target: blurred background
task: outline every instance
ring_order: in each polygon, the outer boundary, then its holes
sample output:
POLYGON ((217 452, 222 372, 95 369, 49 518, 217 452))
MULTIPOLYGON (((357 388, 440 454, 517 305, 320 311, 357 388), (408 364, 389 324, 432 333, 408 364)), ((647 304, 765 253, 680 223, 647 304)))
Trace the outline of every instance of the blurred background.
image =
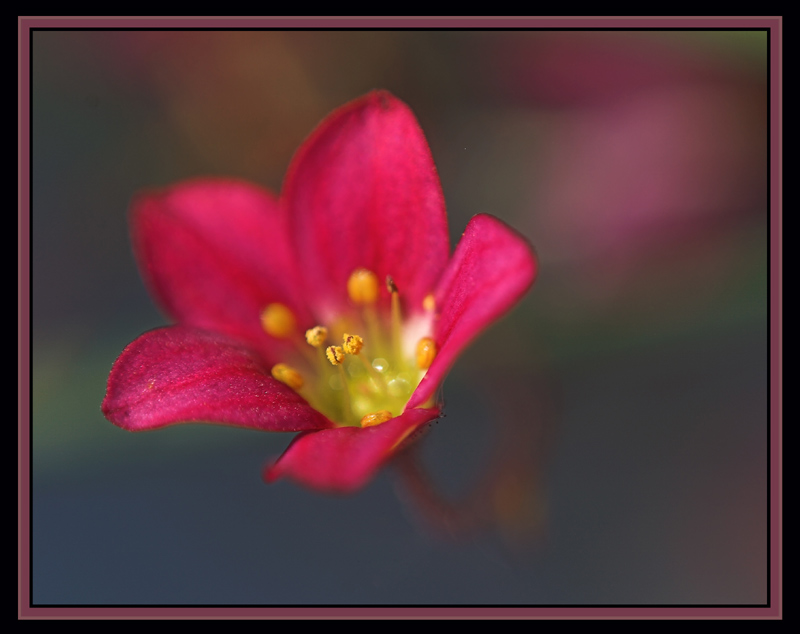
POLYGON ((32 36, 32 331, 33 337, 32 590, 36 604, 471 605, 759 605, 767 601, 768 350, 767 35, 765 31, 231 31, 74 31, 35 31, 32 36), (488 211, 527 235, 540 257, 539 281, 515 311, 488 331, 463 355, 445 383, 446 414, 415 448, 353 497, 326 497, 285 481, 266 486, 259 477, 263 463, 283 450, 292 437, 207 425, 186 425, 143 434, 124 433, 99 412, 109 368, 124 346, 146 330, 166 323, 142 286, 131 252, 125 213, 136 191, 199 175, 237 175, 278 191, 292 153, 326 113, 374 88, 386 88, 411 106, 428 138, 446 197, 453 246, 472 215, 488 211))

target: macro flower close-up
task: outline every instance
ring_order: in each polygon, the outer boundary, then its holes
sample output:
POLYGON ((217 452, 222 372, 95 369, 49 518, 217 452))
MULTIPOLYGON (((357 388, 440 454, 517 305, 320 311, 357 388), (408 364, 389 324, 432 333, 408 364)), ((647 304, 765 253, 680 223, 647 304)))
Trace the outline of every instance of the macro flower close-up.
POLYGON ((444 197, 429 146, 411 109, 388 92, 376 90, 337 109, 316 128, 293 156, 279 195, 239 179, 197 178, 138 195, 131 206, 130 225, 135 256, 146 286, 173 324, 144 333, 124 349, 111 370, 102 409, 109 421, 130 431, 150 430, 178 423, 205 422, 276 432, 299 432, 281 456, 267 465, 263 474, 268 483, 285 476, 316 490, 347 492, 363 487, 380 467, 442 413, 441 385, 460 352, 483 330, 509 310, 532 285, 537 263, 527 240, 492 215, 474 215, 451 255, 444 197))
POLYGON ((771 404, 781 388, 781 203, 781 23, 769 18, 638 18, 284 18, 21 18, 21 143, 20 290, 20 603, 46 619, 87 614, 216 618, 372 618, 593 616, 649 606, 654 616, 676 609, 755 613, 778 598, 781 409, 771 404))

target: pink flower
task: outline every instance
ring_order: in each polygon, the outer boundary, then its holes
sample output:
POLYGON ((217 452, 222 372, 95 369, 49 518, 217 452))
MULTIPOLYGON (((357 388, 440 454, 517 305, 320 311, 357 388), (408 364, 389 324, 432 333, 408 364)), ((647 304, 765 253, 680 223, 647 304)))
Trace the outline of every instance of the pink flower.
POLYGON ((279 200, 255 185, 233 180, 199 179, 140 196, 132 205, 131 220, 134 249, 142 274, 156 300, 178 324, 144 333, 124 350, 111 370, 102 410, 109 420, 127 430, 147 430, 182 422, 209 422, 272 431, 300 431, 281 457, 264 471, 269 482, 285 475, 315 489, 334 491, 356 490, 423 426, 441 415, 440 385, 459 353, 478 333, 512 307, 533 283, 537 265, 527 241, 500 221, 486 214, 472 218, 451 258, 444 203, 433 160, 419 125, 409 108, 387 92, 373 92, 334 111, 304 142, 290 165, 279 200))

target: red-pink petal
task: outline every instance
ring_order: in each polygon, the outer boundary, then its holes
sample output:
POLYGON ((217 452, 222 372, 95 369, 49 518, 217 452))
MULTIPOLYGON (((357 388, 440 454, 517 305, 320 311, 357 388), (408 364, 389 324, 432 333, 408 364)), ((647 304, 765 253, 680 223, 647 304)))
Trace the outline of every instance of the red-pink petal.
POLYGON ((424 296, 432 291, 446 264, 450 252, 445 205, 438 176, 427 142, 412 112, 405 104, 385 91, 375 91, 338 109, 322 122, 299 149, 290 166, 282 192, 283 199, 290 212, 292 234, 304 271, 307 295, 323 318, 347 305, 346 281, 355 268, 364 267, 376 273, 381 281, 390 274, 400 291, 407 312, 418 310, 424 296))
POLYGON ((534 281, 537 269, 535 257, 526 239, 499 220, 489 215, 477 215, 470 221, 438 286, 435 294, 438 317, 434 327, 434 336, 438 349, 438 354, 406 407, 417 407, 431 397, 462 350, 484 329, 510 309, 522 296, 534 281))
POLYGON ((331 427, 331 423, 295 392, 273 378, 251 351, 218 334, 177 326, 148 331, 126 347, 112 367, 102 408, 104 415, 114 424, 132 431, 146 430, 184 422, 210 422, 271 431, 299 431, 331 427))
POLYGON ((311 488, 326 491, 351 492, 365 485, 375 472, 414 431, 439 416, 439 408, 427 409, 408 409, 400 416, 372 428, 344 427, 301 434, 297 436, 278 460, 265 469, 264 476, 268 482, 287 476, 311 488))
POLYGON ((288 242, 288 223, 285 212, 269 192, 246 182, 217 179, 199 179, 178 184, 164 191, 144 193, 135 200, 131 212, 131 229, 134 248, 143 277, 159 304, 177 321, 182 324, 229 334, 259 350, 271 363, 287 359, 286 342, 269 337, 261 328, 259 314, 271 302, 283 302, 295 312, 298 320, 307 327, 311 320, 299 298, 300 289, 294 258, 288 242))

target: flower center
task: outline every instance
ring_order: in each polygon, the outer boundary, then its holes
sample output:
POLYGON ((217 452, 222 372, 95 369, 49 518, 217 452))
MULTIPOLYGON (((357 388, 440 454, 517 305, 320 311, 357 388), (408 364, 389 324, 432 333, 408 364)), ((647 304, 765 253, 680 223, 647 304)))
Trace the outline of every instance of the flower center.
POLYGON ((298 392, 316 409, 338 425, 367 427, 381 424, 402 413, 406 404, 436 356, 436 345, 428 334, 434 307, 432 295, 427 297, 423 303, 425 319, 403 321, 399 291, 392 278, 387 276, 386 284, 391 297, 391 308, 388 316, 379 314, 377 305, 380 293, 378 277, 368 269, 356 269, 348 279, 347 292, 357 311, 327 326, 318 325, 306 331, 304 340, 296 333, 294 315, 283 304, 270 304, 261 313, 262 328, 273 336, 297 341, 308 368, 301 370, 281 362, 272 368, 272 376, 298 392))

